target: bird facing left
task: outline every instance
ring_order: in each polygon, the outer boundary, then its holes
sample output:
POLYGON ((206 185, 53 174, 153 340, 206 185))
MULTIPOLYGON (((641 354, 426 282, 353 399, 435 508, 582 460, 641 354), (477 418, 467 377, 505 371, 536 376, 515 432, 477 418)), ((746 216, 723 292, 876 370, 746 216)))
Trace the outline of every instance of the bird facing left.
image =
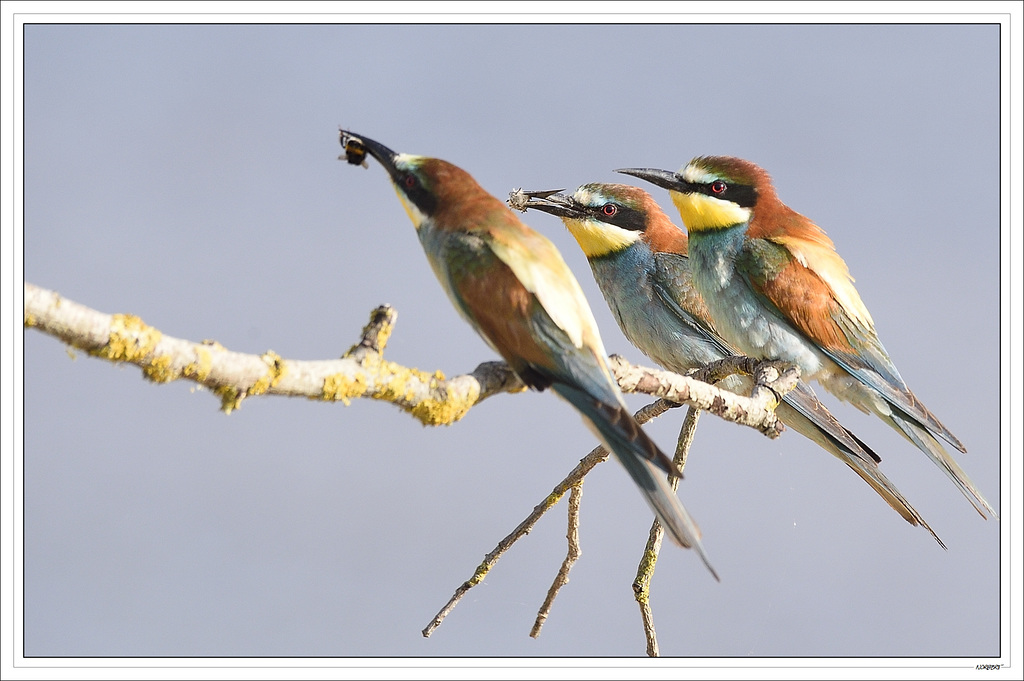
POLYGON ((586 423, 626 469, 673 540, 684 547, 695 549, 708 569, 718 579, 700 539, 700 531, 669 485, 664 474, 676 472, 671 461, 644 432, 628 409, 606 363, 606 355, 593 314, 576 279, 553 244, 521 222, 501 201, 487 192, 464 170, 440 159, 395 152, 374 140, 342 129, 339 137, 347 163, 363 166, 367 153, 378 161, 387 172, 399 198, 413 224, 432 269, 457 311, 529 387, 539 390, 549 388, 576 408, 586 423))

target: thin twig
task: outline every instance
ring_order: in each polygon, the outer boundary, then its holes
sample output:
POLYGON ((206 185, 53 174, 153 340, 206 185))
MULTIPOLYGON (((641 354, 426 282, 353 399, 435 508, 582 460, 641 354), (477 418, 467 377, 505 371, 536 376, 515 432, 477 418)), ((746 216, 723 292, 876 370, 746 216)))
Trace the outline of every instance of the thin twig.
MULTIPOLYGON (((694 438, 701 410, 690 407, 681 427, 676 446, 673 462, 680 473, 684 470, 688 454, 694 438)), ((674 491, 678 486, 678 480, 673 477, 669 479, 674 491)))
MULTIPOLYGON (((651 657, 657 657, 659 652, 650 601, 650 586, 652 581, 664 534, 663 528, 659 520, 655 518, 650 529, 648 541, 638 567, 637 575, 633 583, 634 594, 640 608, 644 631, 647 642, 647 654, 651 657)), ((699 409, 690 406, 680 430, 673 462, 677 470, 682 474, 690 447, 693 441, 700 413, 699 409)), ((669 482, 673 492, 677 490, 679 482, 679 476, 669 476, 669 482)))
POLYGON ((656 634, 654 629, 653 614, 650 605, 650 583, 663 540, 664 531, 659 521, 655 519, 650 529, 647 543, 638 568, 637 576, 633 583, 634 596, 639 606, 647 644, 647 655, 656 658, 659 654, 656 634))
POLYGON ((549 589, 544 602, 540 609, 530 633, 530 637, 537 638, 543 625, 549 614, 554 600, 561 587, 568 583, 568 574, 574 564, 582 553, 579 546, 579 521, 580 501, 582 494, 582 481, 571 488, 568 504, 568 528, 566 537, 568 545, 567 554, 559 570, 553 583, 549 589))
MULTIPOLYGON (((610 453, 602 446, 598 446, 585 456, 579 463, 526 518, 489 553, 485 555, 484 559, 476 569, 472 577, 459 586, 446 604, 422 631, 423 637, 429 637, 470 589, 481 583, 503 554, 522 537, 529 533, 543 515, 558 503, 567 491, 580 484, 585 476, 597 465, 608 459, 610 453)), ((641 425, 679 405, 665 400, 658 400, 636 411, 635 418, 641 425)))

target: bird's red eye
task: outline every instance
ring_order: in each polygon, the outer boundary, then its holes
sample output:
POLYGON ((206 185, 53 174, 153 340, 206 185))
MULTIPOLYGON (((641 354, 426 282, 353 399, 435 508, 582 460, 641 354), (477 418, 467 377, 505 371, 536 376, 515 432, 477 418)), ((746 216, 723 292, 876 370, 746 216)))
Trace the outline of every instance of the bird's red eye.
POLYGON ((615 215, 618 211, 618 207, 612 203, 606 203, 602 208, 602 213, 606 216, 610 217, 615 215))
POLYGON ((727 188, 726 183, 720 180, 717 180, 711 183, 711 191, 715 194, 721 194, 725 192, 727 188))
POLYGON ((416 186, 416 180, 415 176, 411 174, 407 174, 403 179, 403 182, 406 188, 411 189, 416 186))

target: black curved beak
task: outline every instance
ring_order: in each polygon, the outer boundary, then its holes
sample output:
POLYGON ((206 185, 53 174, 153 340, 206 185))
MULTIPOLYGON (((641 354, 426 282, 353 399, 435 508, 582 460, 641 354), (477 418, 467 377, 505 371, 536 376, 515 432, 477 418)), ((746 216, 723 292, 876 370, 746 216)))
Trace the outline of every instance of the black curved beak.
POLYGON ((516 189, 510 193, 507 203, 514 209, 524 212, 529 209, 536 209, 563 218, 578 218, 583 212, 581 208, 572 198, 560 193, 565 190, 549 190, 527 191, 516 189))
POLYGON ((690 190, 691 184, 685 180, 677 173, 669 171, 649 168, 625 168, 614 171, 643 179, 663 188, 667 189, 671 191, 684 192, 690 190))

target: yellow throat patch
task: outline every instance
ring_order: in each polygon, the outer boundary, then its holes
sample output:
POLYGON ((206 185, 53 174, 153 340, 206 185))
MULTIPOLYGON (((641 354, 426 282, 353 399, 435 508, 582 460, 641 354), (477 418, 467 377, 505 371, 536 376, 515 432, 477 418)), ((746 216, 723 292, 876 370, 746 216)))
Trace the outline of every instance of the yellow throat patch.
POLYGON ((586 220, 564 220, 565 226, 583 250, 584 254, 589 258, 593 258, 629 248, 640 238, 640 232, 588 219, 586 220))
POLYGON ((640 238, 640 232, 624 229, 590 219, 579 220, 565 219, 564 224, 577 241, 587 258, 597 257, 628 248, 640 238))
POLYGON ((688 230, 693 231, 720 229, 744 223, 750 220, 752 213, 750 209, 742 207, 734 203, 697 193, 685 193, 670 191, 671 197, 680 214, 682 219, 688 230))
POLYGON ((393 185, 396 192, 407 214, 417 230, 419 229, 426 216, 419 210, 417 206, 408 199, 398 187, 397 185, 393 185))

